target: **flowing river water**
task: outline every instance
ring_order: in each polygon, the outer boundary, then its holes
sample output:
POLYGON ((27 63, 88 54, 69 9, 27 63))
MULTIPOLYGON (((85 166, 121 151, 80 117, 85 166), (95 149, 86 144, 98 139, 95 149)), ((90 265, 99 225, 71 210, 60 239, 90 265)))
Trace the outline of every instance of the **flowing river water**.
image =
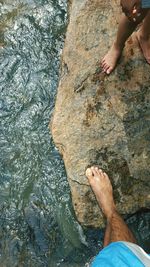
MULTIPOLYGON (((78 223, 73 212, 69 188, 62 159, 54 145, 48 126, 54 107, 58 83, 60 58, 67 25, 67 0, 0 0, 0 7, 1 20, 0 29, 1 70, 0 83, 0 146, 1 150, 0 159, 0 267, 30 267, 34 266, 41 267, 83 267, 93 257, 102 246, 103 231, 90 229, 83 229, 78 223)), ((142 244, 147 248, 150 240, 149 212, 143 212, 128 218, 128 222, 142 244)))

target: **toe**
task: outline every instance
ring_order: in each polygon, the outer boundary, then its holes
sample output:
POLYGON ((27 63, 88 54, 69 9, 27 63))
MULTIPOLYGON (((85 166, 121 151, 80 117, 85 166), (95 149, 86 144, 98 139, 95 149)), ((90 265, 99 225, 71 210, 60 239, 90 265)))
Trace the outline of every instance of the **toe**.
POLYGON ((99 174, 102 179, 103 176, 103 172, 100 168, 99 170, 99 174))
POLYGON ((101 60, 101 64, 103 64, 105 61, 105 57, 101 60))
POLYGON ((89 178, 93 177, 93 173, 91 169, 92 168, 87 168, 86 172, 86 176, 89 178))
POLYGON ((110 181, 108 175, 104 172, 103 174, 105 178, 106 179, 110 181))
POLYGON ((106 62, 103 64, 103 69, 107 68, 108 66, 106 62))
POLYGON ((104 59, 101 63, 102 68, 106 63, 104 59))
POLYGON ((95 167, 95 170, 97 174, 99 174, 99 170, 98 167, 95 167))
POLYGON ((110 74, 112 71, 113 70, 112 67, 109 67, 106 72, 108 74, 110 74))
POLYGON ((98 172, 98 168, 94 166, 92 166, 91 169, 93 173, 94 176, 96 176, 98 172))
POLYGON ((110 68, 107 64, 104 68, 104 72, 107 73, 107 70, 110 68))
POLYGON ((98 170, 100 170, 97 166, 96 168, 97 176, 100 176, 100 171, 98 170))

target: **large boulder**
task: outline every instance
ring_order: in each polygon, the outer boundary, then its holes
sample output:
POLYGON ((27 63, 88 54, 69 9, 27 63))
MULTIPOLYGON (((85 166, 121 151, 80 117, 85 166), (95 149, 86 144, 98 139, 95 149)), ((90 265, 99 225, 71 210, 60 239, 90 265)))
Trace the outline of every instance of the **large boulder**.
POLYGON ((85 176, 86 167, 94 164, 99 166, 109 174, 114 188, 114 194, 119 212, 124 215, 134 213, 142 207, 146 207, 150 206, 150 174, 149 170, 150 156, 150 109, 149 105, 150 101, 150 67, 145 61, 142 55, 136 39, 135 34, 133 34, 126 44, 122 57, 115 71, 109 76, 102 73, 99 65, 99 61, 105 54, 115 38, 120 14, 119 0, 108 1, 98 0, 73 0, 70 9, 70 17, 62 59, 62 67, 61 74, 53 120, 51 125, 54 141, 63 157, 71 190, 74 209, 78 220, 82 225, 100 227, 104 226, 104 219, 99 209, 93 193, 85 176))

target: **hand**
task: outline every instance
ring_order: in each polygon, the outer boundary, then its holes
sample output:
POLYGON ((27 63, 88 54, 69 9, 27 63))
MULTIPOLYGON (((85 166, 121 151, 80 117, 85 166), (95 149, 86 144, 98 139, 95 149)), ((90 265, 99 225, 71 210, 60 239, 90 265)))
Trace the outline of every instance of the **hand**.
POLYGON ((141 0, 121 0, 120 2, 122 9, 122 10, 129 19, 130 20, 135 22, 138 21, 143 14, 143 11, 141 7, 141 0))

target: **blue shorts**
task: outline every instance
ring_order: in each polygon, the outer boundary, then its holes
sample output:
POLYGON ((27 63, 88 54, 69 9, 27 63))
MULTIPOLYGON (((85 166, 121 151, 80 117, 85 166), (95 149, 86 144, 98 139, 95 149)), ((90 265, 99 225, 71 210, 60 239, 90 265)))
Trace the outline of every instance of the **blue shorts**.
POLYGON ((113 242, 102 250, 96 257, 93 262, 91 266, 92 267, 150 267, 150 257, 142 248, 135 244, 128 242, 113 242))
POLYGON ((142 0, 142 8, 150 8, 150 0, 142 0))

